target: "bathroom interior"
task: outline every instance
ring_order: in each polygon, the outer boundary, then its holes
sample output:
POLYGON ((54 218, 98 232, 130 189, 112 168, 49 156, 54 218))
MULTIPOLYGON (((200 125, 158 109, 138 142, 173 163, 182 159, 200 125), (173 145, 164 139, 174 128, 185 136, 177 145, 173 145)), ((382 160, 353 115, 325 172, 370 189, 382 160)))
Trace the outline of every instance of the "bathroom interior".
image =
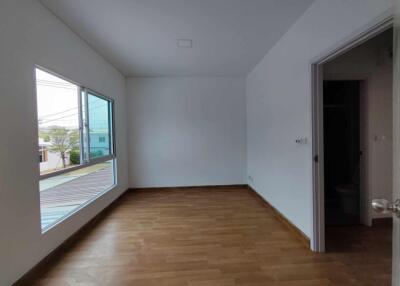
POLYGON ((388 30, 363 43, 324 65, 323 107, 324 119, 324 173, 326 246, 327 250, 337 248, 338 243, 347 246, 349 241, 356 241, 357 233, 363 233, 375 227, 384 225, 387 237, 391 238, 391 216, 387 214, 382 215, 374 213, 369 205, 373 198, 384 198, 390 201, 392 197, 393 148, 392 139, 392 126, 393 58, 393 28, 388 30))

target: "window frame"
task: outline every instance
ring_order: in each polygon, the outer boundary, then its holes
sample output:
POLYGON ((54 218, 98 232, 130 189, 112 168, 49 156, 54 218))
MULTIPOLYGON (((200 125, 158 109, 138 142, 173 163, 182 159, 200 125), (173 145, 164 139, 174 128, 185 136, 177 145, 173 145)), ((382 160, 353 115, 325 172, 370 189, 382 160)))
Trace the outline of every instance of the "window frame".
MULTIPOLYGON (((88 152, 86 160, 90 162, 95 160, 106 161, 113 159, 115 159, 115 144, 114 139, 115 141, 114 126, 114 100, 107 97, 90 89, 86 88, 84 89, 85 97, 85 102, 86 126, 84 126, 88 135, 87 146, 88 144, 88 152), (109 132, 108 136, 110 147, 110 155, 108 155, 93 159, 90 158, 90 151, 91 145, 90 147, 91 140, 89 126, 90 128, 89 113, 89 107, 88 100, 89 94, 109 102, 108 123, 109 121, 109 132)), ((85 156, 87 154, 83 153, 85 156)))
MULTIPOLYGON (((92 89, 86 87, 76 82, 43 67, 36 65, 35 68, 52 75, 58 77, 75 85, 78 87, 77 95, 78 105, 79 136, 80 148, 80 164, 76 166, 71 167, 44 174, 40 174, 39 179, 42 180, 57 176, 104 162, 112 160, 114 161, 114 181, 116 180, 115 169, 116 151, 115 144, 116 146, 115 131, 115 114, 114 99, 106 96, 92 89), (108 114, 109 126, 110 154, 99 158, 90 159, 90 138, 88 131, 89 131, 89 119, 88 112, 89 108, 88 103, 88 94, 98 97, 109 102, 109 110, 108 114), (87 135, 87 141, 84 140, 84 133, 86 129, 87 135), (85 107, 82 106, 83 99, 85 102, 85 107), (85 112, 85 123, 83 117, 83 112, 85 112), (85 143, 88 146, 87 151, 85 150, 85 143), (86 157, 86 153, 84 152, 89 152, 86 157)), ((36 101, 38 95, 36 86, 36 101)), ((35 76, 35 87, 37 84, 35 76)), ((36 128, 39 128, 38 124, 36 128)))

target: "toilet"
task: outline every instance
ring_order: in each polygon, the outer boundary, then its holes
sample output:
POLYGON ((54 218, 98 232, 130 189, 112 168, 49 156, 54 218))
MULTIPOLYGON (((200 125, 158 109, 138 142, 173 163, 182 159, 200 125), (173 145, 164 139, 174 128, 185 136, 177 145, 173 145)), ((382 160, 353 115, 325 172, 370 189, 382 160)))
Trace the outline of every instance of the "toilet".
POLYGON ((357 215, 359 207, 359 191, 358 186, 354 185, 345 185, 341 186, 337 186, 335 189, 340 199, 340 203, 344 213, 347 214, 357 215))

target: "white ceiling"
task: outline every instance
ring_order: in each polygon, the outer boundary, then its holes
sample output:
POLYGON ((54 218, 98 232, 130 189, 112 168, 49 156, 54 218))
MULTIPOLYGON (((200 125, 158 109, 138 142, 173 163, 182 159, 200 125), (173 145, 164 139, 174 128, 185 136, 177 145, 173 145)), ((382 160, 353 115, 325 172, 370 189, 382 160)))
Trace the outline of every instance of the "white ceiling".
POLYGON ((214 76, 247 75, 269 50, 311 4, 314 0, 67 0, 42 0, 40 1, 85 40, 98 52, 127 76, 214 76), (193 49, 177 48, 177 39, 193 39, 193 49))

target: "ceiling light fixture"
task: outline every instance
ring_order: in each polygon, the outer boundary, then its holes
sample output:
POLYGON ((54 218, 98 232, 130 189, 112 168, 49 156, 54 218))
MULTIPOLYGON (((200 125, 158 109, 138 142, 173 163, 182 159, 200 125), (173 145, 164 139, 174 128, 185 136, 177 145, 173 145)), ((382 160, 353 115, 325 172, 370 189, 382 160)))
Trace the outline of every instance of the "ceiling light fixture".
POLYGON ((177 47, 180 48, 192 48, 193 46, 193 40, 189 39, 177 39, 177 47))

